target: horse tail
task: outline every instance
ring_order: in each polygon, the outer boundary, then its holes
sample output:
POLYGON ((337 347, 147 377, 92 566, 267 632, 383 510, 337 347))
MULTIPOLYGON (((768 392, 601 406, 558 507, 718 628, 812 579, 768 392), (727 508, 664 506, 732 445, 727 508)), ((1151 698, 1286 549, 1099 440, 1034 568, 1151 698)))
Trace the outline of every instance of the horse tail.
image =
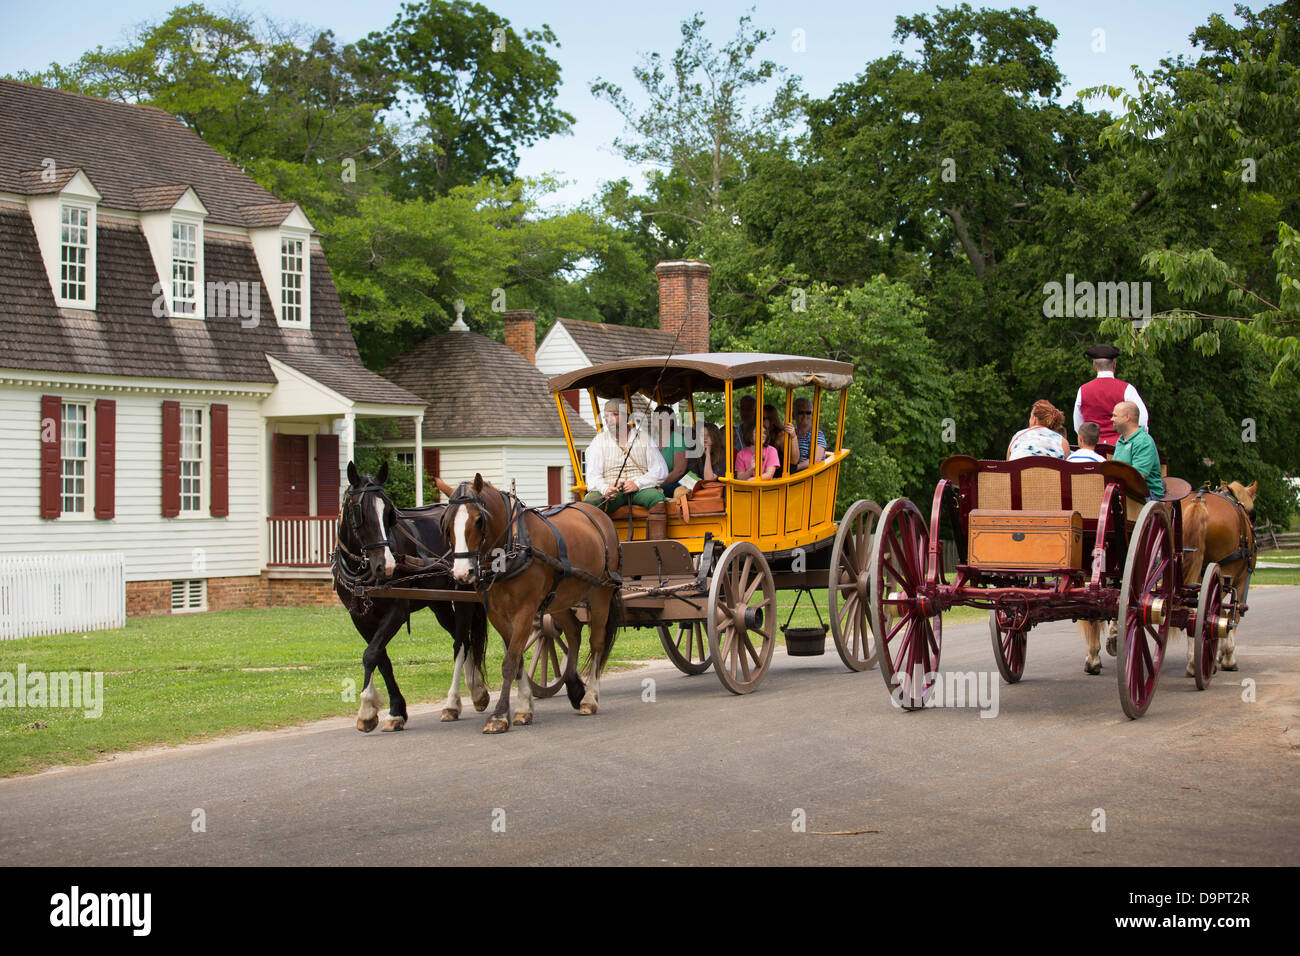
POLYGON ((1202 497, 1198 495, 1194 497, 1185 498, 1182 503, 1183 545, 1185 551, 1191 551, 1184 565, 1184 584, 1199 584, 1205 561, 1209 521, 1209 510, 1202 497))
POLYGON ((595 666, 594 673, 601 674, 611 654, 619 630, 626 618, 625 606, 621 594, 621 586, 616 586, 613 591, 606 618, 604 633, 603 651, 595 666))

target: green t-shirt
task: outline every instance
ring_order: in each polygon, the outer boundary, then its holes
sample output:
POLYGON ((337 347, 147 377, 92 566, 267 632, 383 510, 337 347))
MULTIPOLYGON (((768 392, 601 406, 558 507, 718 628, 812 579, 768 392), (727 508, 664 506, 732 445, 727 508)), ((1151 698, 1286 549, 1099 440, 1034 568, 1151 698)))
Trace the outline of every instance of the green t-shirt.
POLYGON ((674 437, 669 444, 661 449, 667 467, 670 475, 673 469, 675 454, 678 452, 687 452, 687 446, 683 443, 678 438, 674 437))
POLYGON ((1158 451, 1155 442, 1145 430, 1139 428, 1126 438, 1122 437, 1117 439, 1113 460, 1130 464, 1143 476, 1147 483, 1149 494, 1163 497, 1164 488, 1158 451))

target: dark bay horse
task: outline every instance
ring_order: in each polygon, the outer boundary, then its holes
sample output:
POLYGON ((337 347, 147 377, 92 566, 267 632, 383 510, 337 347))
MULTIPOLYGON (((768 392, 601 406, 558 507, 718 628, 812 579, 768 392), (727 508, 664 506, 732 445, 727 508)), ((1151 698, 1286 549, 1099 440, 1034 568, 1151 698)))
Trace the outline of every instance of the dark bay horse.
POLYGON ((526 726, 533 721, 531 691, 521 665, 523 653, 540 615, 547 611, 566 634, 570 647, 564 678, 570 704, 585 716, 598 711, 599 681, 623 616, 621 593, 621 551, 614 523, 601 509, 582 503, 572 503, 545 510, 525 508, 514 495, 501 492, 476 474, 472 482, 462 482, 455 490, 437 478, 438 487, 449 499, 442 520, 443 535, 454 543, 452 574, 458 582, 472 584, 482 594, 488 617, 506 644, 502 689, 497 706, 484 727, 484 733, 502 733, 511 729, 510 688, 518 680, 518 704, 512 723, 526 726), (588 607, 590 659, 586 682, 577 674, 581 624, 572 609, 584 602, 588 607))
POLYGON ((439 523, 446 506, 439 504, 408 510, 398 510, 383 489, 389 470, 386 461, 375 476, 361 475, 351 461, 348 466, 349 485, 343 496, 333 566, 335 590, 367 645, 363 656, 364 678, 356 727, 367 734, 376 727, 382 700, 372 681, 377 667, 390 694, 389 716, 382 727, 383 731, 402 731, 407 719, 406 703, 397 685, 386 645, 413 613, 423 608, 432 609, 441 626, 453 636, 455 672, 441 720, 456 720, 460 713, 460 679, 466 669, 475 710, 485 710, 490 700, 484 668, 487 634, 486 615, 481 605, 471 602, 436 602, 360 596, 356 593, 363 585, 382 585, 450 589, 456 586, 445 567, 440 571, 417 568, 429 557, 439 558, 450 551, 439 523))

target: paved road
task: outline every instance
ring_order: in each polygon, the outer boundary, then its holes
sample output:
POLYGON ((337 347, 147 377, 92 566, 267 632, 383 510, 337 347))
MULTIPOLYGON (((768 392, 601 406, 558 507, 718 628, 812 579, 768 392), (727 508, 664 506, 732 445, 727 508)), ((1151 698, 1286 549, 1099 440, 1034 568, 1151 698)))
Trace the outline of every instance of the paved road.
MULTIPOLYGON (((0 782, 0 858, 8 864, 618 864, 817 863, 864 864, 1290 864, 1300 839, 1297 761, 1300 757, 1300 588, 1253 588, 1237 675, 1220 674, 1205 693, 1184 677, 1182 647, 1169 659, 1148 716, 1133 723, 1120 710, 1112 657, 1099 678, 1082 673, 1082 644, 1070 624, 1041 627, 1031 635, 1025 680, 1000 692, 997 718, 980 718, 978 709, 939 709, 909 714, 894 709, 878 671, 850 675, 834 654, 807 660, 778 656, 761 691, 733 698, 708 674, 688 679, 663 664, 606 679, 600 715, 582 719, 560 698, 538 702, 536 724, 496 738, 480 735, 481 715, 442 725, 433 707, 419 707, 406 733, 362 736, 342 720, 0 782), (1244 678, 1255 680, 1256 702, 1242 701, 1244 678), (655 680, 655 702, 641 700, 644 679, 655 680), (193 833, 194 809, 203 809, 207 832, 193 833), (807 832, 794 832, 795 810, 805 811, 807 832), (1094 832, 1095 811, 1105 811, 1105 832, 1094 832)), ((969 623, 945 631, 944 670, 989 672, 993 666, 986 626, 969 623)))

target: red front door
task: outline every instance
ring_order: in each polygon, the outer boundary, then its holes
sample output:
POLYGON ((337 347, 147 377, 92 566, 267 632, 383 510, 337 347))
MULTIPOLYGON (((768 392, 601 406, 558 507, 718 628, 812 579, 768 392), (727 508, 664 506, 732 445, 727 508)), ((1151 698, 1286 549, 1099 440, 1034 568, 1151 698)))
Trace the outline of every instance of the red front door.
POLYGON ((279 516, 309 516, 308 436, 276 434, 273 449, 273 514, 279 516))

